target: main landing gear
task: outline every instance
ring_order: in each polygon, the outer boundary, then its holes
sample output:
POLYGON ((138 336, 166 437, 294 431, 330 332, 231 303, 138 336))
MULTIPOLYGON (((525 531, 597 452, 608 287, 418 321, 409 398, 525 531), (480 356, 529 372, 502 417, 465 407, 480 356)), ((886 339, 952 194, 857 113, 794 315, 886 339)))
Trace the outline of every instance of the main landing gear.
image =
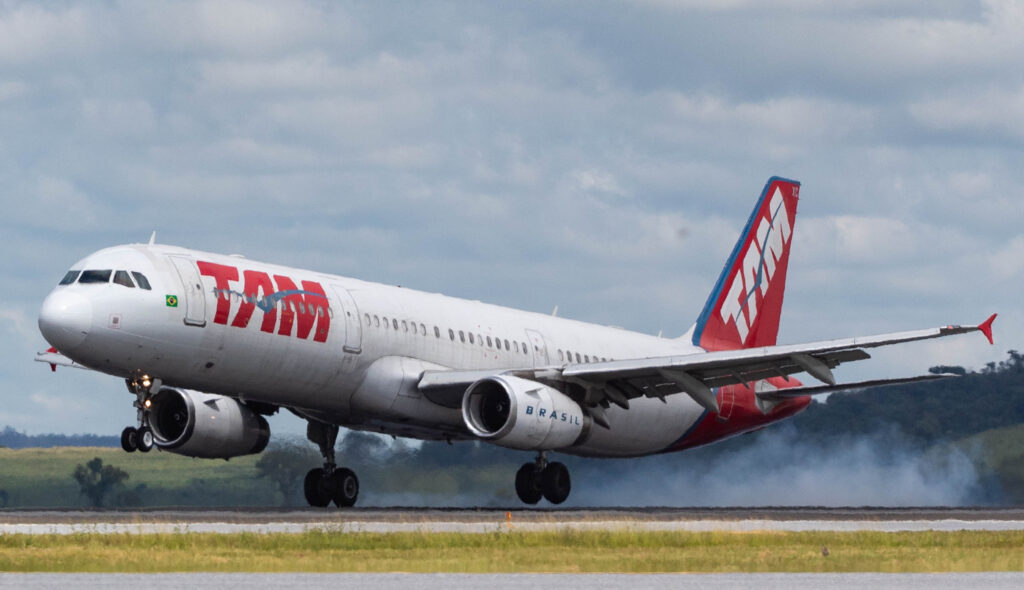
POLYGON ((152 379, 148 375, 140 374, 126 381, 129 390, 136 395, 136 401, 132 404, 137 410, 138 427, 127 426, 121 433, 121 447, 127 452, 133 452, 137 450, 144 453, 149 452, 154 446, 154 437, 150 422, 150 415, 152 392, 159 392, 162 383, 160 379, 152 379))
POLYGON ((327 507, 332 501, 339 507, 349 507, 355 504, 358 496, 359 486, 358 478, 351 469, 336 466, 334 449, 339 430, 338 426, 310 420, 307 427, 307 438, 318 445, 324 460, 324 467, 311 469, 304 478, 304 495, 311 507, 327 507))
POLYGON ((546 453, 541 451, 534 462, 525 464, 516 472, 515 485, 517 495, 526 504, 537 504, 542 496, 553 504, 560 504, 566 500, 571 490, 571 483, 568 468, 560 462, 547 462, 546 453))

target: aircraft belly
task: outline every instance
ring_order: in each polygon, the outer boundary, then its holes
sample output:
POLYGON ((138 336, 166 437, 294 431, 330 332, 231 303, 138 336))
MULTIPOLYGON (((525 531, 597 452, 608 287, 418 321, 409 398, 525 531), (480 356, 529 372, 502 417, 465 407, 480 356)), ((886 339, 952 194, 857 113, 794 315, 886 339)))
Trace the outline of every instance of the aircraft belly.
POLYGON ((687 396, 676 395, 666 397, 664 404, 660 399, 640 398, 630 400, 629 409, 625 410, 614 406, 607 413, 611 429, 593 425, 589 436, 583 445, 562 450, 567 453, 584 456, 607 457, 624 457, 645 455, 660 452, 677 440, 699 420, 704 413, 704 409, 687 396))

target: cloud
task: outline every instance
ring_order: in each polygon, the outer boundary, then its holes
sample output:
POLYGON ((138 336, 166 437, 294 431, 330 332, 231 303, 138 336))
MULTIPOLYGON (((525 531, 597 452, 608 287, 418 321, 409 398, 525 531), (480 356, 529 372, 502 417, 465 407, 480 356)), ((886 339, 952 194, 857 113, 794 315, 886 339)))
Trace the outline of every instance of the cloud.
MULTIPOLYGON (((625 3, 582 10, 576 5, 341 5, 304 2, 11 3, 0 6, 0 188, 8 214, 1 221, 8 306, 34 310, 68 264, 105 245, 145 240, 154 228, 163 241, 548 312, 559 303, 561 315, 655 333, 682 334, 700 310, 766 178, 777 173, 804 181, 781 335, 789 341, 936 325, 986 309, 1014 310, 1020 281, 1020 104, 1021 8, 1012 2, 863 2, 840 5, 796 0, 773 7, 741 2, 625 3)), ((131 410, 114 415, 93 404, 96 428, 118 431, 131 410)), ((1021 348, 1022 318, 1007 317, 1005 346, 1021 348)), ((12 390, 34 391, 34 378, 18 373, 6 382, 12 390)), ((23 358, 25 342, 5 342, 0 356, 23 358)), ((24 415, 28 401, 4 398, 24 415)))

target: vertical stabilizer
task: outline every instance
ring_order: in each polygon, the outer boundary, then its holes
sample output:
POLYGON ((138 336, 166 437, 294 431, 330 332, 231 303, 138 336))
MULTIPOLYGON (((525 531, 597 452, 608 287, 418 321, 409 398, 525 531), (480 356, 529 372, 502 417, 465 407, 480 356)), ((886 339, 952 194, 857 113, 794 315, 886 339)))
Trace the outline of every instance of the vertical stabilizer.
POLYGON ((707 350, 728 350, 775 345, 778 332, 800 185, 795 181, 774 177, 768 181, 697 322, 692 337, 693 343, 707 350))

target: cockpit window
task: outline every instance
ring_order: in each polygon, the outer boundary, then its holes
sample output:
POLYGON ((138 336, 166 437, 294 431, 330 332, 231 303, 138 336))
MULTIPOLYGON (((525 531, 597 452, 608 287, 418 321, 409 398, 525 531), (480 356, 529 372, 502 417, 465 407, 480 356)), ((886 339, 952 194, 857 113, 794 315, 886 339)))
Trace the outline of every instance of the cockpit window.
POLYGON ((74 283, 78 277, 81 271, 77 270, 69 270, 60 282, 59 285, 68 285, 74 283))
POLYGON ((135 286, 130 277, 127 271, 119 270, 114 273, 113 283, 121 285, 131 288, 134 288, 135 286))
POLYGON ((79 283, 83 284, 90 283, 108 283, 113 270, 84 270, 79 279, 79 283))
POLYGON ((140 272, 132 271, 132 275, 135 279, 140 289, 151 290, 150 284, 146 277, 140 272))

